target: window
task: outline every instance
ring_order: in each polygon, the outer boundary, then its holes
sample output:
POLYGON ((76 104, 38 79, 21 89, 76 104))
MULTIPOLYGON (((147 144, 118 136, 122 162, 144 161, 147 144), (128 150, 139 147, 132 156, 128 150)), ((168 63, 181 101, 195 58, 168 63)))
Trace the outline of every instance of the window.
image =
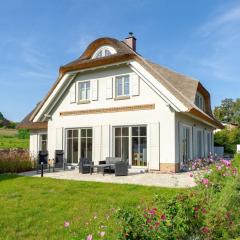
POLYGON ((145 126, 120 126, 114 128, 114 151, 115 157, 119 157, 123 160, 134 166, 147 166, 147 127, 145 126))
POLYGON ((122 76, 116 77, 116 97, 121 96, 129 96, 129 75, 124 75, 126 76, 122 76))
POLYGON ((39 139, 40 145, 40 151, 46 151, 47 149, 47 134, 41 134, 39 139))
POLYGON ((109 56, 113 54, 116 54, 116 50, 113 47, 109 46, 103 46, 101 47, 93 54, 92 58, 99 58, 109 56))
POLYGON ((207 132, 207 157, 209 157, 211 153, 211 144, 212 146, 211 133, 209 132, 207 132))
POLYGON ((183 150, 182 148, 183 154, 183 163, 188 162, 186 161, 190 160, 190 129, 191 128, 183 126, 185 127, 183 127, 183 133, 182 146, 183 150))
POLYGON ((90 128, 81 128, 79 129, 68 129, 66 133, 66 137, 67 157, 67 163, 72 164, 77 164, 79 160, 79 158, 87 158, 88 160, 92 160, 92 129, 90 128))
POLYGON ((198 130, 197 133, 197 157, 200 158, 202 157, 203 147, 203 134, 202 130, 198 130))
POLYGON ((195 98, 195 105, 202 110, 205 111, 205 103, 204 98, 198 91, 195 98))
POLYGON ((78 152, 79 148, 78 143, 78 129, 75 129, 71 130, 67 130, 67 163, 78 163, 78 152))
POLYGON ((135 126, 137 127, 132 127, 132 142, 131 140, 132 146, 132 165, 135 166, 147 166, 147 128, 142 126, 135 126))
POLYGON ((89 100, 90 98, 90 81, 87 81, 83 82, 79 82, 78 87, 79 102, 80 101, 89 100))
POLYGON ((115 156, 118 157, 122 158, 123 161, 129 162, 129 127, 119 127, 115 128, 115 156))

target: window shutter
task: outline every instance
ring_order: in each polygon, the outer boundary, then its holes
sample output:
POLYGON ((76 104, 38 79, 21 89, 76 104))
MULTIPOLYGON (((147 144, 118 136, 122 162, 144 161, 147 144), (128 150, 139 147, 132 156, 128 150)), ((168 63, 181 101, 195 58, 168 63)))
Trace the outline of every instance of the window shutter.
POLYGON ((109 78, 107 79, 106 92, 106 98, 109 99, 113 98, 113 78, 109 78))
POLYGON ((159 170, 160 168, 160 123, 151 123, 149 124, 150 136, 149 140, 150 150, 150 159, 148 159, 148 164, 150 169, 153 170, 159 170))
POLYGON ((182 164, 183 160, 183 127, 182 123, 180 123, 178 124, 179 128, 179 136, 178 141, 179 139, 179 151, 180 157, 179 155, 180 159, 180 164, 182 164))
POLYGON ((76 83, 73 83, 70 88, 70 103, 75 103, 76 101, 76 83))
POLYGON ((134 74, 132 77, 132 96, 136 96, 140 95, 140 79, 138 75, 134 74))
POLYGON ((98 100, 98 80, 93 80, 91 84, 92 92, 92 100, 94 101, 98 100))
POLYGON ((57 128, 56 131, 56 150, 63 150, 63 128, 57 128))

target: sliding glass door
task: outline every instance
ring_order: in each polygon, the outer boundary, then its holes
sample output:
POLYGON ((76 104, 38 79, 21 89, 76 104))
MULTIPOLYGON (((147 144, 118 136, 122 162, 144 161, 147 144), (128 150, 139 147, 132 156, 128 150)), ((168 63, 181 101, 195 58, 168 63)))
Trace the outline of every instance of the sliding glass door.
POLYGON ((145 126, 125 126, 121 127, 115 127, 114 130, 114 151, 115 157, 119 157, 123 159, 121 160, 127 161, 130 165, 137 166, 147 166, 147 127, 145 126))
POLYGON ((66 133, 66 139, 67 163, 72 164, 76 164, 79 162, 79 158, 82 157, 92 160, 92 129, 90 128, 82 128, 80 129, 68 129, 66 133))
POLYGON ((125 161, 129 163, 129 128, 127 127, 119 127, 115 128, 115 156, 118 157, 122 158, 123 161, 125 161))
POLYGON ((146 127, 136 126, 137 127, 132 127, 132 165, 135 166, 147 166, 147 129, 146 127))

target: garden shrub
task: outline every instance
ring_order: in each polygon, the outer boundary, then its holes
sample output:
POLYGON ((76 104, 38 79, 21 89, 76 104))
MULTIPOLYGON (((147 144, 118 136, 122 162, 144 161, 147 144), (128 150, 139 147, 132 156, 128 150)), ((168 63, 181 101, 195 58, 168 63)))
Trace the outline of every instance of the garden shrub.
POLYGON ((236 155, 234 161, 222 160, 205 169, 204 174, 200 171, 196 171, 193 175, 198 185, 194 189, 189 189, 166 202, 164 206, 160 197, 155 197, 152 204, 148 208, 144 207, 140 207, 135 209, 131 208, 118 209, 116 216, 122 228, 119 239, 139 240, 144 239, 148 240, 153 239, 233 239, 237 239, 240 235, 240 180, 239 174, 240 166, 240 155, 236 155))
POLYGON ((13 150, 2 150, 0 153, 0 174, 3 173, 15 173, 27 171, 34 169, 35 165, 35 161, 32 160, 29 156, 29 152, 27 151, 15 149, 13 150))

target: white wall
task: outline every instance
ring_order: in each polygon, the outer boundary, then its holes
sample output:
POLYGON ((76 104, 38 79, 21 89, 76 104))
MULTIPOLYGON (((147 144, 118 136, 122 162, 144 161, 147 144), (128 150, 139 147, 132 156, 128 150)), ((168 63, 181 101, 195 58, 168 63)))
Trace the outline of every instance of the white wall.
MULTIPOLYGON (((57 133, 63 131, 62 138, 64 139, 65 128, 93 127, 93 151, 94 161, 97 162, 112 154, 112 130, 113 126, 133 125, 147 125, 148 139, 147 145, 148 149, 148 160, 151 159, 151 163, 148 163, 150 168, 158 170, 160 161, 163 163, 175 163, 175 112, 169 108, 165 101, 161 99, 157 93, 150 88, 148 84, 140 78, 140 96, 131 96, 130 99, 120 100, 116 100, 113 98, 107 99, 106 95, 106 91, 108 79, 121 74, 130 74, 130 94, 132 91, 132 80, 136 75, 128 66, 122 67, 88 72, 80 74, 75 81, 88 80, 98 80, 98 100, 85 104, 71 103, 70 88, 66 93, 61 100, 52 113, 52 117, 48 124, 48 146, 50 159, 54 157, 54 151, 59 145, 59 137, 56 137, 57 133), (69 116, 60 116, 60 112, 69 111, 116 107, 138 105, 143 104, 155 104, 155 109, 151 110, 134 111, 113 113, 107 113, 69 116)), ((65 140, 63 140, 63 149, 65 149, 65 140)))

